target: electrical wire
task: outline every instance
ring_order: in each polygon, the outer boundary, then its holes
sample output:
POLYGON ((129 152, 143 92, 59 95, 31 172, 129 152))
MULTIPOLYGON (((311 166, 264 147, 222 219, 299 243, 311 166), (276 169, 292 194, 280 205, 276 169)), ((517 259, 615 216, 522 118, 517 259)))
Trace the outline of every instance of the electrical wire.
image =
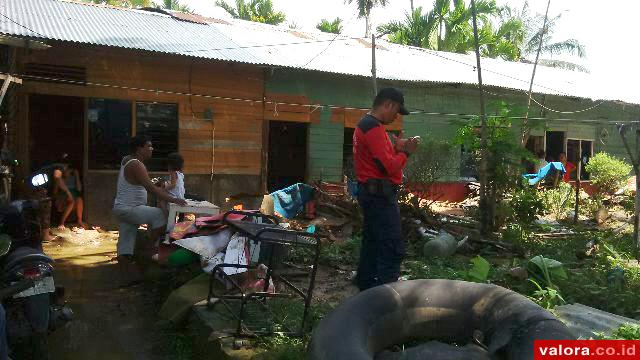
MULTIPOLYGON (((180 52, 182 53, 188 53, 210 51, 231 50, 246 49, 255 48, 272 47, 287 46, 296 45, 311 44, 315 43, 334 42, 335 38, 330 40, 326 39, 320 40, 315 40, 295 42, 270 44, 250 45, 233 47, 215 48, 202 49, 192 50, 186 50, 180 52)), ((345 37, 338 40, 341 41, 363 39, 363 37, 345 37)))
POLYGON ((548 111, 561 114, 575 114, 584 112, 589 111, 602 105, 605 101, 601 101, 598 103, 590 107, 584 109, 573 111, 562 111, 547 107, 539 102, 532 96, 531 98, 534 103, 535 103, 542 108, 548 111))
MULTIPOLYGON (((109 88, 155 93, 156 95, 161 94, 184 96, 192 96, 211 99, 242 102, 254 104, 254 103, 273 104, 308 107, 311 110, 315 111, 319 109, 338 109, 367 111, 368 109, 332 104, 312 104, 292 103, 280 101, 273 101, 220 96, 204 94, 188 93, 176 91, 144 88, 110 84, 63 79, 32 75, 17 75, 24 79, 39 80, 51 82, 58 82, 63 84, 78 85, 84 85, 109 88)), ((424 115, 463 118, 474 118, 479 116, 478 114, 452 113, 433 112, 417 108, 411 108, 411 115, 424 115)), ((532 120, 578 122, 586 122, 606 124, 615 124, 619 121, 608 121, 600 119, 580 119, 558 118, 537 117, 535 118, 528 118, 532 120)), ((516 120, 524 119, 524 116, 507 116, 487 115, 488 118, 502 118, 516 120)), ((8 75, 8 74, 0 72, 0 75, 8 75)))
MULTIPOLYGON (((301 68, 302 69, 306 68, 310 63, 326 51, 331 45, 340 35, 340 33, 337 33, 325 48, 317 54, 311 58, 308 62, 304 64, 301 68)), ((357 15, 353 15, 349 21, 342 26, 344 26, 349 25, 353 20, 356 16, 357 15)), ((362 38, 357 38, 360 39, 362 38)))
MULTIPOLYGON (((240 46, 234 47, 215 48, 191 50, 185 50, 180 53, 189 53, 207 51, 234 50, 243 49, 269 47, 288 46, 305 44, 329 42, 329 44, 321 51, 309 60, 306 64, 301 67, 302 70, 328 49, 334 41, 338 40, 340 34, 336 34, 331 40, 326 40, 328 39, 285 43, 268 44, 240 46)), ((418 50, 427 54, 434 56, 463 65, 476 69, 476 65, 471 64, 455 59, 450 58, 432 50, 414 47, 410 48, 418 50)), ((532 97, 532 100, 542 108, 549 111, 562 114, 571 114, 585 112, 601 105, 604 101, 596 105, 586 109, 571 111, 562 111, 546 107, 532 97)), ((484 67, 484 71, 525 83, 528 83, 528 81, 495 71, 484 67)), ((17 22, 4 14, 0 13, 0 15, 17 25, 26 29, 45 38, 46 36, 24 25, 17 22)), ((572 96, 572 95, 556 89, 547 86, 536 84, 538 87, 553 91, 564 96, 572 96)), ((338 41, 357 40, 361 40, 365 38, 361 37, 343 37, 338 41)), ((349 24, 356 17, 354 15, 345 25, 349 24)), ((398 51, 386 50, 397 54, 401 54, 398 51)), ((522 91, 519 88, 514 90, 522 91)), ((498 96, 495 94, 491 93, 491 95, 498 96)))
POLYGON ((42 37, 44 38, 48 38, 46 36, 24 25, 17 22, 6 15, 2 13, 0 13, 0 15, 13 23, 23 28, 28 30, 33 33, 37 34, 42 37))

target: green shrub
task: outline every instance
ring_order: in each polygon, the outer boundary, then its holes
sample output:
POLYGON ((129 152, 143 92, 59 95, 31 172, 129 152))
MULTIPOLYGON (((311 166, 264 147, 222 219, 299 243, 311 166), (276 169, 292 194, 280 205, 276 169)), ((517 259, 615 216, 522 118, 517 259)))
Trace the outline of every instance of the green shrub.
POLYGON ((611 335, 608 335, 602 332, 596 334, 595 339, 611 340, 640 340, 640 326, 630 323, 625 323, 611 333, 611 335))
POLYGON ((612 195, 619 189, 624 186, 633 167, 620 159, 603 152, 597 154, 591 158, 585 168, 585 169, 590 175, 591 183, 597 187, 602 194, 607 195, 612 195))
POLYGON ((483 283, 487 282, 487 281, 491 267, 491 264, 485 259, 479 255, 475 256, 477 257, 471 259, 471 263, 472 267, 467 273, 469 281, 483 283))
POLYGON ((512 222, 514 223, 507 224, 505 228, 502 232, 502 238, 503 240, 512 244, 519 248, 523 248, 527 242, 531 240, 532 236, 532 232, 524 228, 523 226, 516 222, 512 222))
POLYGON ((551 309, 556 306, 565 304, 566 302, 558 289, 549 287, 542 287, 539 283, 532 279, 528 280, 534 285, 536 289, 533 293, 533 295, 528 297, 539 305, 547 309, 551 309))
POLYGON ((513 220, 522 224, 530 224, 536 220, 537 216, 542 214, 544 210, 544 202, 540 192, 533 188, 529 187, 525 187, 514 194, 510 202, 510 205, 513 211, 513 220))
POLYGON ((544 202, 545 213, 550 214, 555 217, 556 220, 565 218, 569 211, 573 210, 575 205, 575 192, 572 186, 561 181, 556 188, 545 191, 543 196, 544 202))

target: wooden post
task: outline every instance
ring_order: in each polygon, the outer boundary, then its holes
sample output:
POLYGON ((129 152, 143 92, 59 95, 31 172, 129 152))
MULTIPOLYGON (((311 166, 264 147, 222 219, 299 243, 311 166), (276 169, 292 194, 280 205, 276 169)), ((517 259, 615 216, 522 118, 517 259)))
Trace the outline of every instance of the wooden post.
POLYGON ((636 123, 636 155, 634 160, 632 156, 632 160, 634 167, 634 173, 636 177, 635 209, 634 216, 634 241, 636 245, 636 258, 640 260, 640 190, 640 163, 639 165, 640 157, 640 129, 636 123))
POLYGON ((473 26, 478 77, 478 84, 480 100, 481 136, 481 154, 479 174, 480 186, 480 200, 479 204, 480 210, 480 219, 479 223, 481 236, 489 234, 493 226, 493 204, 489 204, 490 200, 488 194, 488 162, 489 153, 487 147, 487 125, 484 100, 482 80, 480 55, 479 48, 479 39, 478 34, 475 1, 471 0, 473 26))
POLYGON ((574 212, 575 210, 574 219, 574 224, 577 224, 579 219, 579 214, 578 216, 579 210, 580 191, 581 185, 581 168, 583 163, 582 158, 582 152, 581 143, 580 141, 579 151, 580 155, 577 166, 576 190, 575 207, 574 212))
POLYGON ((640 191, 638 191, 640 188, 640 129, 637 127, 640 121, 635 122, 636 128, 636 153, 632 151, 626 138, 626 130, 627 128, 625 124, 617 124, 618 130, 625 148, 632 164, 636 178, 635 210, 634 215, 634 242, 636 246, 636 258, 640 260, 640 191))
POLYGON ((0 74, 0 79, 4 80, 2 87, 0 89, 0 107, 7 92, 9 85, 13 82, 17 83, 18 84, 22 84, 22 80, 16 77, 9 75, 0 74))
POLYGON ((377 84, 376 63, 376 49, 375 34, 371 34, 372 44, 372 66, 371 70, 372 76, 373 90, 374 96, 376 96, 378 92, 377 88, 377 84))

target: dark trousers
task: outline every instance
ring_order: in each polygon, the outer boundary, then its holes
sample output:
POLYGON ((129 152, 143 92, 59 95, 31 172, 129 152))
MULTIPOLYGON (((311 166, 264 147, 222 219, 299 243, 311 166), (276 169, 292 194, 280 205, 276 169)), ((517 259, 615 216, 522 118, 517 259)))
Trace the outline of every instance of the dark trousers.
POLYGON ((396 195, 371 194, 363 188, 359 188, 358 201, 363 211, 364 217, 362 245, 357 275, 357 285, 361 291, 379 285, 397 281, 400 275, 400 266, 405 253, 404 243, 401 237, 401 225, 399 208, 396 195))
POLYGON ((8 345, 6 329, 6 314, 4 308, 0 303, 0 360, 8 360, 8 345))

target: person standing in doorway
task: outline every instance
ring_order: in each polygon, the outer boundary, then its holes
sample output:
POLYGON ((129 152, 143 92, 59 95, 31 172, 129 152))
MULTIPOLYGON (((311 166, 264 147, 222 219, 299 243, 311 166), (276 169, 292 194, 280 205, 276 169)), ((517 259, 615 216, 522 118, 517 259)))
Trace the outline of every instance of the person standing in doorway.
POLYGON ((143 162, 152 158, 153 147, 149 137, 142 135, 137 135, 131 139, 130 146, 131 154, 123 158, 118 178, 116 196, 113 208, 113 212, 119 223, 119 235, 117 247, 118 264, 124 281, 135 281, 135 270, 132 259, 134 252, 138 226, 142 224, 148 224, 148 248, 154 246, 155 242, 166 230, 166 217, 163 211, 159 208, 147 206, 147 192, 151 192, 161 200, 186 206, 186 201, 172 196, 163 189, 154 185, 143 162))
POLYGON ((570 182, 571 173, 576 169, 576 165, 569 161, 568 160, 565 152, 561 152, 558 159, 563 165, 565 169, 565 172, 563 176, 563 180, 566 184, 570 182))
POLYGON ((354 167, 358 184, 358 201, 363 211, 364 216, 362 245, 357 275, 357 285, 361 291, 375 286, 397 281, 400 275, 400 266, 405 253, 405 248, 401 233, 400 216, 397 195, 403 176, 403 169, 410 154, 416 151, 419 141, 418 137, 406 139, 394 136, 395 146, 391 141, 385 130, 385 126, 395 121, 399 114, 408 115, 409 111, 405 108, 403 93, 394 88, 385 88, 380 90, 374 100, 372 108, 358 123, 353 136, 354 167))

